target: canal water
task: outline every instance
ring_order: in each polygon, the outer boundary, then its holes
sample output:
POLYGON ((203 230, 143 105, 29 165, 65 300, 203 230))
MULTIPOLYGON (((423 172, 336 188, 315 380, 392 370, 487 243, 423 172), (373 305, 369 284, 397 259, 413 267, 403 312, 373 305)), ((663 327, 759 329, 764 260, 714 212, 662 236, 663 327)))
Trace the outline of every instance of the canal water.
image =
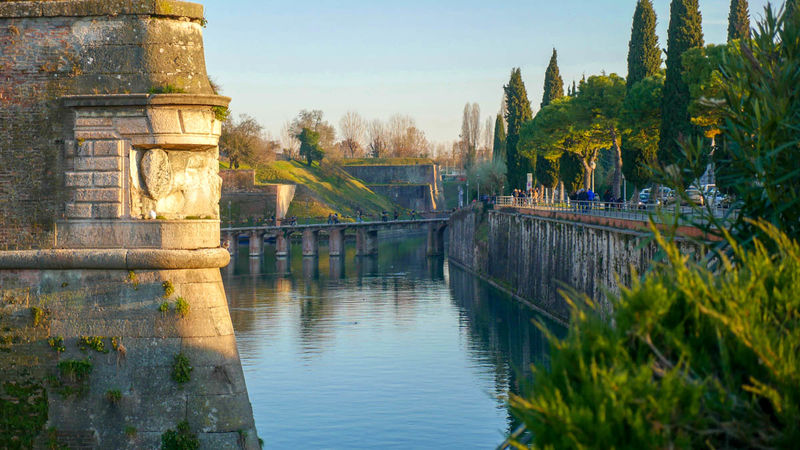
POLYGON ((565 331, 440 257, 427 258, 424 236, 382 240, 377 257, 356 257, 354 245, 348 245, 343 258, 329 258, 323 245, 318 259, 303 258, 299 246, 293 246, 289 260, 277 261, 269 244, 262 258, 248 259, 245 245, 231 267, 222 270, 240 354, 259 435, 265 442, 265 448, 462 448, 495 448, 516 424, 506 408, 504 397, 529 385, 531 362, 547 360, 548 344, 533 320, 540 320, 558 335, 565 331))

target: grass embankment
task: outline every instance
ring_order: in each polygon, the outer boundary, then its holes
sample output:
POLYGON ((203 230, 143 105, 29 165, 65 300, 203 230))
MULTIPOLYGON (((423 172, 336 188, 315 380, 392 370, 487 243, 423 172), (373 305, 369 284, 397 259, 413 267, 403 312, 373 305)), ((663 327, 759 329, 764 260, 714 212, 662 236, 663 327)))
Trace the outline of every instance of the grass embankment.
MULTIPOLYGON (((360 181, 334 165, 325 163, 320 166, 317 162, 309 166, 297 161, 275 161, 264 167, 255 168, 257 183, 286 183, 299 185, 296 194, 289 208, 286 216, 296 216, 303 222, 309 219, 324 220, 330 213, 338 213, 341 219, 352 220, 356 215, 357 210, 361 209, 366 218, 378 219, 382 211, 392 211, 399 208, 385 197, 375 193, 360 181)), ((228 169, 227 163, 220 163, 220 168, 228 169)), ((240 165, 240 169, 247 168, 240 165)))

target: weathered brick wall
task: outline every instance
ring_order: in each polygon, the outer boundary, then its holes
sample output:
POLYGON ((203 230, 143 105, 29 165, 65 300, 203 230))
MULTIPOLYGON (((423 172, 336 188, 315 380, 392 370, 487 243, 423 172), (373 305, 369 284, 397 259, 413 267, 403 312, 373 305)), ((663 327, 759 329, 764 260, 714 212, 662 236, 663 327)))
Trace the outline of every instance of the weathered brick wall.
MULTIPOLYGON (((70 141, 73 121, 61 106, 61 96, 75 94, 142 93, 169 87, 190 93, 212 94, 206 75, 202 37, 202 6, 192 4, 151 0, 74 0, 53 2, 0 2, 0 250, 49 247, 53 245, 53 223, 65 215, 68 189, 86 181, 85 176, 72 174, 65 180, 65 159, 68 153, 87 148, 70 141)), ((92 180, 92 187, 109 188, 101 194, 114 196, 118 180, 92 180)))
POLYGON ((222 189, 223 193, 238 192, 251 192, 255 186, 255 170, 220 170, 219 174, 222 179, 222 189))

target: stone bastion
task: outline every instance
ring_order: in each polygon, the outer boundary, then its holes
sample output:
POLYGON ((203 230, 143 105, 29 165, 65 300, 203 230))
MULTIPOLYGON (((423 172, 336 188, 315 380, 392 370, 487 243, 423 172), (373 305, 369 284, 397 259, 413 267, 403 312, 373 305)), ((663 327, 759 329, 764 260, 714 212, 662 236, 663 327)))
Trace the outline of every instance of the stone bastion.
POLYGON ((206 74, 202 35, 205 22, 201 5, 171 0, 66 0, 58 1, 0 1, 0 331, 0 441, 26 448, 59 444, 83 448, 159 448, 163 436, 180 429, 196 436, 203 448, 258 448, 257 436, 219 269, 230 262, 227 251, 219 247, 219 205, 218 144, 221 122, 230 99, 215 94, 206 74))

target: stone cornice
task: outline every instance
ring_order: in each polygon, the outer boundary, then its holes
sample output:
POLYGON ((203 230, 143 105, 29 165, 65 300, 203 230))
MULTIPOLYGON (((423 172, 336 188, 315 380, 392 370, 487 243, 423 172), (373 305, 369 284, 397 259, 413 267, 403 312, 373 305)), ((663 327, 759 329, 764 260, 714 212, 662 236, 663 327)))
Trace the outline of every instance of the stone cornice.
POLYGON ((84 270, 88 269, 109 270, 163 270, 219 268, 227 266, 230 261, 230 254, 222 247, 212 249, 190 250, 128 249, 84 249, 0 251, 0 270, 84 270))
POLYGON ((112 16, 125 15, 143 15, 180 18, 186 18, 199 21, 203 20, 203 6, 197 3, 173 0, 53 0, 51 1, 20 1, 0 2, 0 18, 68 17, 112 16))
POLYGON ((212 106, 228 107, 231 98, 217 95, 195 94, 104 94, 100 95, 77 95, 65 96, 60 99, 65 107, 114 107, 137 106, 212 106))

